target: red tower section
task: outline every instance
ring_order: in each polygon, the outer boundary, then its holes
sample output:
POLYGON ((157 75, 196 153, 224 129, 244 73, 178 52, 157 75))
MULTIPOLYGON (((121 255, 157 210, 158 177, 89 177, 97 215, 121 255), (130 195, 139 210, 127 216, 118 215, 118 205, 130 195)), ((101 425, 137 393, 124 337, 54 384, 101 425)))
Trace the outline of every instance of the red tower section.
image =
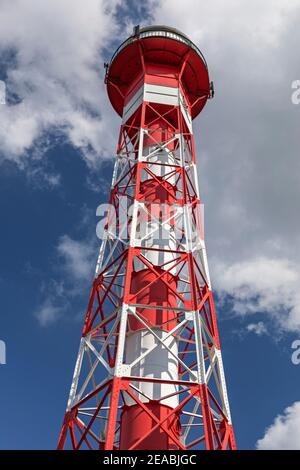
POLYGON ((72 448, 169 450, 174 449, 234 449, 235 445, 228 400, 202 227, 192 120, 200 113, 211 93, 207 64, 200 51, 186 36, 173 28, 156 26, 139 29, 116 51, 108 67, 105 81, 112 106, 122 118, 117 154, 110 197, 110 205, 85 321, 66 413, 58 445, 61 450, 66 444, 72 448))

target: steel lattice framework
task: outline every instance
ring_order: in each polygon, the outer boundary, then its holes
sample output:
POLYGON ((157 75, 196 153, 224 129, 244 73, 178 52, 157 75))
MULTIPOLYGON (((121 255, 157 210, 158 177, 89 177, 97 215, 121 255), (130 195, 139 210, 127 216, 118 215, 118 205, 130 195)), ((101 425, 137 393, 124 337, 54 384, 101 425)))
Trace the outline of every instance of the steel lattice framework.
POLYGON ((66 413, 57 448, 123 449, 235 449, 235 442, 231 421, 216 318, 203 234, 192 121, 210 96, 207 66, 201 54, 183 34, 169 28, 155 27, 138 31, 125 43, 114 57, 107 74, 106 80, 112 104, 123 117, 120 133, 110 196, 110 205, 85 320, 66 413), (202 87, 192 93, 188 80, 197 64, 202 87), (125 76, 122 71, 129 62, 139 65, 125 76), (179 58, 171 60, 174 46, 180 51, 179 58), (157 50, 165 50, 165 55, 157 58, 157 50))

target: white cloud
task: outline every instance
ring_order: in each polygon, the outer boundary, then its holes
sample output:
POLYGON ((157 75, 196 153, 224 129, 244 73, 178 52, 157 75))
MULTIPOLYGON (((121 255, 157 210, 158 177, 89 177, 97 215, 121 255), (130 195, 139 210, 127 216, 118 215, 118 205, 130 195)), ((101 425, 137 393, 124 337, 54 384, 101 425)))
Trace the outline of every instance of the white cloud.
MULTIPOLYGON (((222 299, 222 295, 230 295, 233 304, 232 308, 235 313, 240 316, 251 315, 258 313, 265 313, 272 319, 276 320, 281 329, 287 331, 299 331, 300 327, 300 295, 299 290, 300 276, 298 266, 287 259, 271 259, 263 257, 259 257, 248 261, 234 263, 230 265, 214 262, 214 278, 215 286, 222 299)), ((260 328, 251 326, 249 331, 262 332, 260 328)))
POLYGON ((82 0, 56 0, 37 2, 33 0, 2 0, 0 7, 1 24, 0 35, 0 52, 10 50, 15 54, 15 58, 11 63, 7 73, 7 92, 16 94, 22 100, 15 104, 1 105, 0 110, 0 136, 2 157, 24 164, 24 158, 32 146, 40 143, 39 150, 43 153, 43 142, 41 137, 50 131, 57 132, 82 151, 88 163, 93 166, 99 158, 110 156, 115 143, 115 133, 113 133, 114 116, 105 93, 102 50, 117 35, 118 26, 115 14, 121 0, 90 0, 86 2, 82 0))
POLYGON ((85 241, 78 241, 73 239, 67 235, 63 235, 59 240, 57 248, 58 252, 63 258, 62 268, 67 272, 69 279, 72 283, 83 280, 90 280, 96 260, 95 258, 96 254, 95 246, 91 242, 85 241))
POLYGON ((229 0, 225 3, 221 0, 215 0, 205 3, 197 3, 193 0, 187 0, 181 3, 177 3, 175 8, 173 0, 162 0, 157 2, 157 7, 155 11, 156 21, 162 24, 166 24, 180 28, 194 40, 200 43, 204 41, 214 43, 215 51, 221 51, 231 39, 235 39, 237 47, 241 44, 247 43, 258 49, 277 46, 280 34, 285 28, 288 15, 293 13, 300 5, 298 0, 267 0, 263 3, 259 0, 254 0, 250 3, 246 0, 239 1, 235 0, 229 0), (217 43, 216 38, 224 40, 217 43))
POLYGON ((89 284, 92 280, 93 271, 95 267, 97 250, 96 244, 89 240, 76 240, 67 235, 64 235, 59 238, 56 249, 57 255, 55 262, 56 270, 52 273, 48 273, 54 276, 41 283, 40 293, 41 300, 34 314, 41 326, 46 327, 51 325, 62 319, 67 317, 69 312, 72 316, 72 320, 82 319, 85 307, 85 301, 82 312, 82 301, 86 299, 89 284), (77 314, 80 310, 80 316, 77 314))
POLYGON ((37 309, 34 314, 37 319, 39 323, 42 327, 46 327, 54 323, 63 315, 64 311, 64 307, 61 305, 54 305, 53 300, 49 298, 47 298, 37 309))
POLYGON ((283 415, 278 415, 271 426, 266 429, 264 437, 257 442, 257 450, 300 450, 300 402, 296 402, 291 406, 286 408, 283 415))
POLYGON ((257 335, 257 336, 261 336, 268 333, 268 331, 264 323, 260 321, 261 322, 255 323, 251 323, 247 325, 246 330, 251 333, 251 332, 257 335))
POLYGON ((54 279, 51 279, 46 282, 42 281, 40 287, 40 293, 42 297, 42 300, 36 309, 34 315, 38 321, 41 327, 47 327, 55 323, 63 317, 69 304, 69 301, 65 287, 64 281, 58 281, 54 279))

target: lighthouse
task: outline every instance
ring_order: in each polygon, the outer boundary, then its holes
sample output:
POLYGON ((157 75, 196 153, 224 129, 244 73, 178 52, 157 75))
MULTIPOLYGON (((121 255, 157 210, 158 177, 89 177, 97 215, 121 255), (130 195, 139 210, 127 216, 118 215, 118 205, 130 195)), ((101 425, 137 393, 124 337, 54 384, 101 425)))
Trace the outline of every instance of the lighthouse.
POLYGON ((204 237, 193 130, 193 122, 214 93, 204 55, 187 36, 174 28, 158 25, 149 27, 135 27, 133 33, 116 51, 106 69, 105 82, 109 99, 121 122, 106 222, 87 309, 67 407, 59 439, 58 448, 113 450, 145 450, 236 449, 232 425, 211 283, 209 273, 204 237))

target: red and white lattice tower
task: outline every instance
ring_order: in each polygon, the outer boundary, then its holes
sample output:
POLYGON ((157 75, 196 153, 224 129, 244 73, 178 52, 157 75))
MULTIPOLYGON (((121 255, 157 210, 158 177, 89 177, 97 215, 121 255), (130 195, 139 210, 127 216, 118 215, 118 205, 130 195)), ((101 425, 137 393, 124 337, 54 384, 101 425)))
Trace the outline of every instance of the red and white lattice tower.
POLYGON ((116 450, 235 449, 235 441, 232 426, 202 227, 192 121, 200 112, 211 95, 211 88, 206 62, 198 48, 184 35, 175 29, 163 26, 134 29, 134 34, 119 47, 107 69, 105 82, 112 105, 122 119, 110 197, 110 206, 85 320, 66 413, 60 436, 58 447, 116 450))

